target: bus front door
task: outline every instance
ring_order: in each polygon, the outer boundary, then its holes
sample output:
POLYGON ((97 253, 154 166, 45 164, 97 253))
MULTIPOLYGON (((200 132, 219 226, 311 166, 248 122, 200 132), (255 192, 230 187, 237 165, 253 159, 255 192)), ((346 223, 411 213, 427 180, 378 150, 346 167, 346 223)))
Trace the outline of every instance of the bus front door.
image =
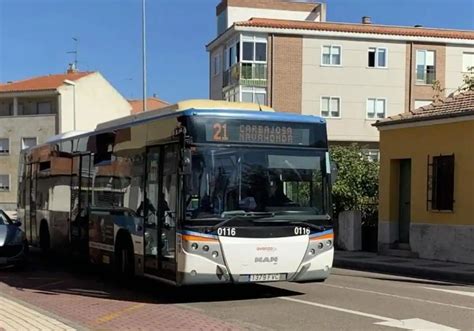
POLYGON ((91 168, 91 154, 85 154, 83 155, 74 155, 72 165, 71 190, 71 201, 70 224, 71 247, 74 254, 84 257, 88 257, 88 211, 91 182, 92 177, 91 168))
POLYGON ((149 148, 147 154, 147 179, 145 200, 143 204, 144 208, 140 208, 140 213, 145 217, 145 273, 154 275, 174 281, 176 278, 176 213, 177 207, 178 153, 179 149, 177 144, 169 144, 171 145, 157 146, 149 148))

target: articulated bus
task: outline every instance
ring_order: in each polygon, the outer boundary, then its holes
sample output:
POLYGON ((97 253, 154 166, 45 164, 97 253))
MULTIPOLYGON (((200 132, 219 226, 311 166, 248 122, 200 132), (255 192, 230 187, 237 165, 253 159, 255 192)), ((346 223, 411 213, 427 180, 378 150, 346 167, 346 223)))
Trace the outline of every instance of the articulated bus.
POLYGON ((334 255, 330 197, 331 173, 325 121, 321 117, 274 112, 271 108, 251 104, 201 100, 182 101, 163 109, 129 116, 101 124, 92 132, 72 133, 50 138, 48 142, 22 152, 20 165, 18 216, 23 224, 29 243, 46 251, 55 251, 85 258, 92 263, 109 265, 124 277, 145 276, 178 285, 240 283, 276 281, 323 281, 330 273, 334 255))

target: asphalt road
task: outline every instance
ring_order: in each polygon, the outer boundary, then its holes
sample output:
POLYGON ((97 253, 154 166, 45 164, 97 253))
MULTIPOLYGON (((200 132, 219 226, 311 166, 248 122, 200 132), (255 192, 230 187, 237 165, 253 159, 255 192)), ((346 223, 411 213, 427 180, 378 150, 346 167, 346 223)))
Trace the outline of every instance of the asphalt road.
POLYGON ((334 269, 330 278, 325 283, 307 283, 303 284, 287 283, 257 284, 245 286, 209 286, 178 289, 140 278, 125 287, 109 279, 111 275, 80 265, 59 265, 48 264, 37 259, 26 271, 0 270, 0 295, 16 302, 23 303, 47 316, 52 317, 74 328, 109 329, 194 329, 216 329, 281 330, 392 330, 400 329, 415 330, 474 330, 474 287, 465 285, 339 269, 334 269), (185 324, 186 319, 191 319, 193 323, 185 324))

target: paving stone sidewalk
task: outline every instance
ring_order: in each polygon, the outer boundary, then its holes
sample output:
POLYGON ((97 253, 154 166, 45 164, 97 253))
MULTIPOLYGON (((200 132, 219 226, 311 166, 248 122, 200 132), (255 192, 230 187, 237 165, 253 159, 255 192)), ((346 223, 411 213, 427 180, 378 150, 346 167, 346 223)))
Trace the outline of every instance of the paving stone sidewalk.
POLYGON ((419 277, 436 280, 474 284, 474 265, 458 263, 429 260, 416 258, 411 258, 387 256, 379 255, 375 253, 363 252, 336 251, 335 254, 334 266, 340 268, 377 272, 410 276, 419 277))

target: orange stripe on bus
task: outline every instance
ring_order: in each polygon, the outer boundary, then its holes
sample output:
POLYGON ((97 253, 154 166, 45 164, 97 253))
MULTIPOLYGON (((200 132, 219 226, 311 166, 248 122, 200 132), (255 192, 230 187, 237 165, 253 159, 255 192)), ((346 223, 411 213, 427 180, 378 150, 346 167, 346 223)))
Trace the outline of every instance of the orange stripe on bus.
POLYGON ((182 235, 182 239, 186 241, 193 241, 210 242, 217 242, 218 240, 216 239, 205 237, 190 235, 182 235))
POLYGON ((310 240, 317 240, 330 239, 334 239, 334 234, 327 234, 325 235, 324 235, 317 237, 310 238, 310 240))

